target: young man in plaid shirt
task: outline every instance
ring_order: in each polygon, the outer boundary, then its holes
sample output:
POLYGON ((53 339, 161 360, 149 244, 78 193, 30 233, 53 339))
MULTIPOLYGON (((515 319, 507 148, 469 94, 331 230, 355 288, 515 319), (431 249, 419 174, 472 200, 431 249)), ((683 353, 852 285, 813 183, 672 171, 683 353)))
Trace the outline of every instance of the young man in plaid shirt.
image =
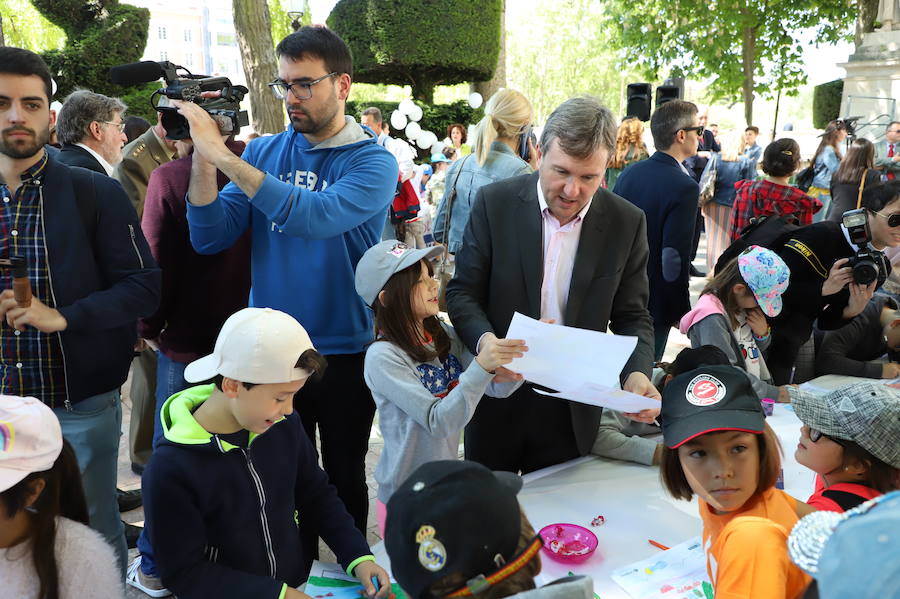
POLYGON ((63 434, 76 451, 92 524, 118 552, 123 570, 127 551, 116 498, 117 453, 121 422, 119 388, 127 377, 136 336, 137 317, 152 314, 159 300, 160 276, 141 231, 135 212, 120 185, 112 179, 81 168, 65 166, 45 151, 53 118, 49 108, 52 82, 47 66, 37 54, 18 48, 4 47, 0 49, 0 258, 24 257, 33 294, 30 306, 18 305, 12 290, 12 272, 0 269, 0 394, 36 397, 52 408, 61 422, 63 434))

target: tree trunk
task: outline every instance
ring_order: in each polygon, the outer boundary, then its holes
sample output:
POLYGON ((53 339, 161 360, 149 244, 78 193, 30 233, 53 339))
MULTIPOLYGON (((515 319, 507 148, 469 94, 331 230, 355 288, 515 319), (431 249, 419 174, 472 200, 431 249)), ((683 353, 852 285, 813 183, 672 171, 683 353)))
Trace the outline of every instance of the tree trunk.
POLYGON ((434 94, 435 83, 432 79, 425 77, 420 77, 412 81, 411 86, 411 94, 413 99, 418 102, 428 105, 432 105, 434 102, 433 98, 434 94))
POLYGON ((753 95, 754 81, 755 53, 756 38, 755 33, 755 28, 748 26, 744 26, 742 33, 743 37, 742 42, 742 64, 743 78, 742 93, 744 104, 744 111, 746 126, 752 126, 754 94, 753 95))
POLYGON ((0 15, 0 47, 5 46, 5 39, 3 31, 3 17, 4 16, 0 15))
POLYGON ((473 82, 470 86, 471 91, 480 93, 485 103, 495 93, 506 86, 506 26, 505 22, 506 8, 506 0, 502 1, 500 21, 501 25, 500 42, 500 46, 496 68, 492 77, 489 81, 479 82, 473 82))
POLYGON ((277 65, 271 31, 271 21, 266 0, 233 0, 233 13, 235 29, 250 98, 252 115, 251 125, 256 133, 262 134, 282 132, 286 119, 283 105, 270 91, 267 84, 277 72, 277 65))
POLYGON ((858 9, 855 36, 855 44, 858 46, 862 43, 862 34, 874 31, 875 20, 878 14, 879 0, 857 0, 858 9))

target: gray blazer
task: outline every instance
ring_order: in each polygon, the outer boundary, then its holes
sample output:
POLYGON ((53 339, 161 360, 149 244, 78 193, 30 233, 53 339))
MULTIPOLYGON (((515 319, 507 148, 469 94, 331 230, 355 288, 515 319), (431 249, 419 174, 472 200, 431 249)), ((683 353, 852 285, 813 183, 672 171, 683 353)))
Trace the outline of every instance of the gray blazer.
MULTIPOLYGON (((900 161, 895 161, 891 158, 887 157, 889 143, 883 140, 874 144, 875 148, 875 160, 874 162, 875 168, 882 170, 883 173, 892 172, 895 174, 900 174, 900 161)), ((897 142, 894 147, 895 155, 900 155, 900 142, 897 142)))
MULTIPOLYGON (((473 353, 482 334, 490 331, 503 338, 515 311, 539 319, 543 259, 542 222, 537 193, 538 172, 509 179, 483 187, 477 193, 456 261, 456 272, 447 289, 448 312, 458 335, 473 353)), ((565 325, 638 337, 638 344, 622 372, 622 379, 634 370, 650 376, 653 363, 653 328, 647 306, 649 293, 647 276, 648 246, 644 211, 602 188, 597 191, 583 223, 565 313, 565 325)), ((572 421, 579 450, 585 455, 594 441, 602 412, 599 408, 571 402, 572 421)))

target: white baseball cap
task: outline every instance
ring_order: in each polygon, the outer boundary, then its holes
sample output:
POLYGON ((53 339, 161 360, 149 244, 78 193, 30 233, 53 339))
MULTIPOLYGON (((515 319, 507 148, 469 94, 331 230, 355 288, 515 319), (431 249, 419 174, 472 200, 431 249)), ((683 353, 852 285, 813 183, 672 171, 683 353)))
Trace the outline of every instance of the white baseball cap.
POLYGON ((51 469, 62 449, 62 433, 58 419, 50 408, 35 398, 0 395, 0 492, 6 491, 34 472, 42 472, 51 469))
POLYGON ((191 363, 185 368, 184 377, 187 382, 203 382, 219 375, 243 382, 257 384, 275 384, 291 382, 308 378, 312 373, 295 366, 301 355, 308 350, 315 349, 309 336, 300 323, 289 314, 270 308, 245 308, 230 316, 223 325, 217 339, 213 353, 191 363))

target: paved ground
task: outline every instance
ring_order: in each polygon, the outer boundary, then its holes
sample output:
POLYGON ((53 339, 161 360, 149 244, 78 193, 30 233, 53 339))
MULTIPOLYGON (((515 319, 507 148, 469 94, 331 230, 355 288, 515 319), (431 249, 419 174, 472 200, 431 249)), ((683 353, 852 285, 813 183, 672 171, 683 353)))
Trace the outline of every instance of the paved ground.
MULTIPOLYGON (((383 444, 376 413, 376 420, 370 437, 369 450, 366 460, 366 471, 370 502, 367 535, 368 542, 373 545, 381 540, 375 520, 375 493, 374 470, 380 456, 383 444)), ((131 403, 128 395, 130 380, 123 386, 122 395, 123 407, 122 436, 119 454, 119 487, 128 490, 140 487, 140 478, 131 472, 127 441, 131 411, 131 403)), ((669 337, 663 361, 671 361, 680 350, 691 345, 688 339, 677 331, 673 329, 669 337)), ((691 299, 692 305, 707 282, 705 278, 691 278, 691 299)), ((143 525, 143 509, 137 509, 122 515, 124 521, 139 525, 143 525)), ((702 237, 698 255, 693 264, 701 271, 706 272, 705 257, 705 237, 702 237)), ((146 595, 132 587, 127 587, 125 596, 129 599, 147 599, 146 595)), ((320 542, 320 558, 324 561, 336 561, 332 553, 324 544, 320 542)), ((137 555, 137 551, 133 549, 128 552, 131 560, 137 555)))

